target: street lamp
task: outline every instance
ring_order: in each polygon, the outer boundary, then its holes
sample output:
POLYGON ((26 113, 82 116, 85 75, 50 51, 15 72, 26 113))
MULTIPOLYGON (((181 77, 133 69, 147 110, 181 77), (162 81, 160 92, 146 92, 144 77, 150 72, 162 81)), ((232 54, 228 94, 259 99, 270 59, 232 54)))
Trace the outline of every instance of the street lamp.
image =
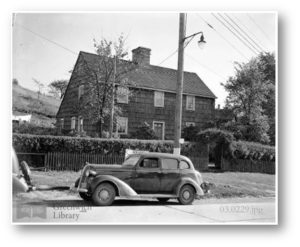
POLYGON ((176 103, 175 112, 175 127, 174 144, 174 148, 173 153, 176 154, 180 154, 180 145, 181 131, 182 109, 182 100, 183 86, 184 72, 183 74, 184 68, 184 49, 191 41, 195 36, 200 35, 201 35, 199 40, 198 43, 199 48, 203 48, 203 46, 207 43, 204 39, 203 32, 198 32, 186 37, 186 14, 184 13, 180 13, 179 26, 179 33, 178 56, 177 80, 177 82, 176 103))

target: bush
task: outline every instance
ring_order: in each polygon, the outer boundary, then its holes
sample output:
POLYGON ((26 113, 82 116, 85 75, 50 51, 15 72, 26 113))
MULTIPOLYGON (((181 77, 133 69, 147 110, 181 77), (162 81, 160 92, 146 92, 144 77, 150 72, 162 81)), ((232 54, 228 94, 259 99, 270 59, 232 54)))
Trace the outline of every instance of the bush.
MULTIPOLYGON (((108 154, 125 155, 125 149, 142 150, 153 152, 173 153, 173 141, 142 140, 126 139, 111 139, 89 138, 58 136, 49 136, 22 134, 13 134, 13 146, 17 152, 34 153, 60 152, 79 153, 93 153, 108 154)), ((182 147, 182 154, 188 156, 196 156, 205 155, 208 149, 196 143, 185 143, 182 147)))
POLYGON ((145 122, 140 126, 139 126, 135 132, 131 134, 130 138, 131 137, 136 139, 147 140, 154 140, 158 139, 154 131, 151 127, 147 122, 145 122))
POLYGON ((215 142, 223 144, 229 144, 233 142, 234 141, 234 137, 232 133, 227 131, 221 130, 214 128, 212 129, 207 129, 198 133, 197 136, 197 141, 199 142, 208 143, 215 142))
POLYGON ((259 160, 268 161, 275 161, 276 155, 276 151, 274 146, 263 145, 263 144, 251 142, 241 141, 235 141, 230 145, 230 149, 232 158, 241 159, 259 160))
POLYGON ((195 126, 187 126, 189 127, 185 127, 182 132, 182 138, 186 139, 184 140, 187 141, 196 141, 197 139, 197 134, 200 130, 199 127, 195 126))

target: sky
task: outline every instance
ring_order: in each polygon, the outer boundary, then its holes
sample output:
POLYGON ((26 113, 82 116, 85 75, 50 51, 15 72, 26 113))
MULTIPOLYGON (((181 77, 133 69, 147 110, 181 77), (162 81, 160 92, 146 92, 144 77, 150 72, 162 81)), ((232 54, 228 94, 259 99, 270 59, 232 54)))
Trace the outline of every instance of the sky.
MULTIPOLYGON (((139 46, 151 48, 151 64, 177 69, 177 56, 179 24, 179 13, 165 13, 159 12, 127 13, 126 13, 16 13, 13 18, 12 77, 18 79, 20 85, 36 91, 38 86, 34 83, 33 78, 38 80, 46 85, 57 79, 69 79, 71 74, 69 72, 75 64, 79 51, 84 51, 94 53, 93 39, 99 40, 103 38, 114 41, 123 33, 126 38, 126 44, 129 54, 128 59, 131 59, 131 50, 139 46)), ((225 83, 229 76, 234 76, 234 62, 244 63, 248 61, 260 51, 276 52, 277 40, 277 15, 271 12, 194 12, 187 12, 186 36, 202 31, 207 43, 202 49, 198 49, 197 42, 200 37, 195 37, 186 47, 184 53, 184 71, 196 72, 217 97, 216 105, 224 106, 227 93, 221 83, 225 83), (243 35, 245 39, 236 37, 233 33, 243 35), (247 43, 246 38, 251 44, 247 43)))

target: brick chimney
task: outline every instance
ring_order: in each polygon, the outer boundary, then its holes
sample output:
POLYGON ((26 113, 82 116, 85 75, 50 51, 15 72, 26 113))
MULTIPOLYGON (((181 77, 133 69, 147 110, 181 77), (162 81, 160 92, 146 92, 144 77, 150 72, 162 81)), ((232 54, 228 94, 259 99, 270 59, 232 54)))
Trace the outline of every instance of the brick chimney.
POLYGON ((140 65, 145 66, 150 65, 150 61, 151 49, 143 47, 139 47, 132 50, 132 61, 140 65))

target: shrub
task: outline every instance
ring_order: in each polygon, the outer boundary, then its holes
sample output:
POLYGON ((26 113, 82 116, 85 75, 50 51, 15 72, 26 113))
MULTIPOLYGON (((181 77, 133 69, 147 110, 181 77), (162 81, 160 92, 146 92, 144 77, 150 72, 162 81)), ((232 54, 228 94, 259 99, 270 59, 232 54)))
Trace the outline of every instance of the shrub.
POLYGON ((147 122, 145 122, 140 126, 139 126, 135 132, 131 134, 131 137, 136 139, 149 140, 154 140, 158 139, 154 131, 151 127, 147 122))
MULTIPOLYGON (((13 134, 13 146, 17 152, 37 153, 58 152, 83 153, 95 153, 108 154, 125 155, 125 149, 142 150, 153 152, 173 153, 173 141, 149 140, 123 139, 111 139, 89 138, 58 136, 49 136, 22 134, 13 134)), ((197 143, 185 143, 182 147, 182 154, 188 156, 196 156, 205 155, 208 149, 197 143)))
POLYGON ((276 151, 274 146, 263 145, 263 144, 251 142, 241 141, 235 141, 230 145, 230 149, 232 158, 243 159, 258 160, 271 161, 275 161, 276 155, 276 151))
POLYGON ((197 134, 200 130, 198 126, 187 126, 189 127, 185 127, 182 131, 182 137, 187 141, 196 141, 197 139, 197 134))

